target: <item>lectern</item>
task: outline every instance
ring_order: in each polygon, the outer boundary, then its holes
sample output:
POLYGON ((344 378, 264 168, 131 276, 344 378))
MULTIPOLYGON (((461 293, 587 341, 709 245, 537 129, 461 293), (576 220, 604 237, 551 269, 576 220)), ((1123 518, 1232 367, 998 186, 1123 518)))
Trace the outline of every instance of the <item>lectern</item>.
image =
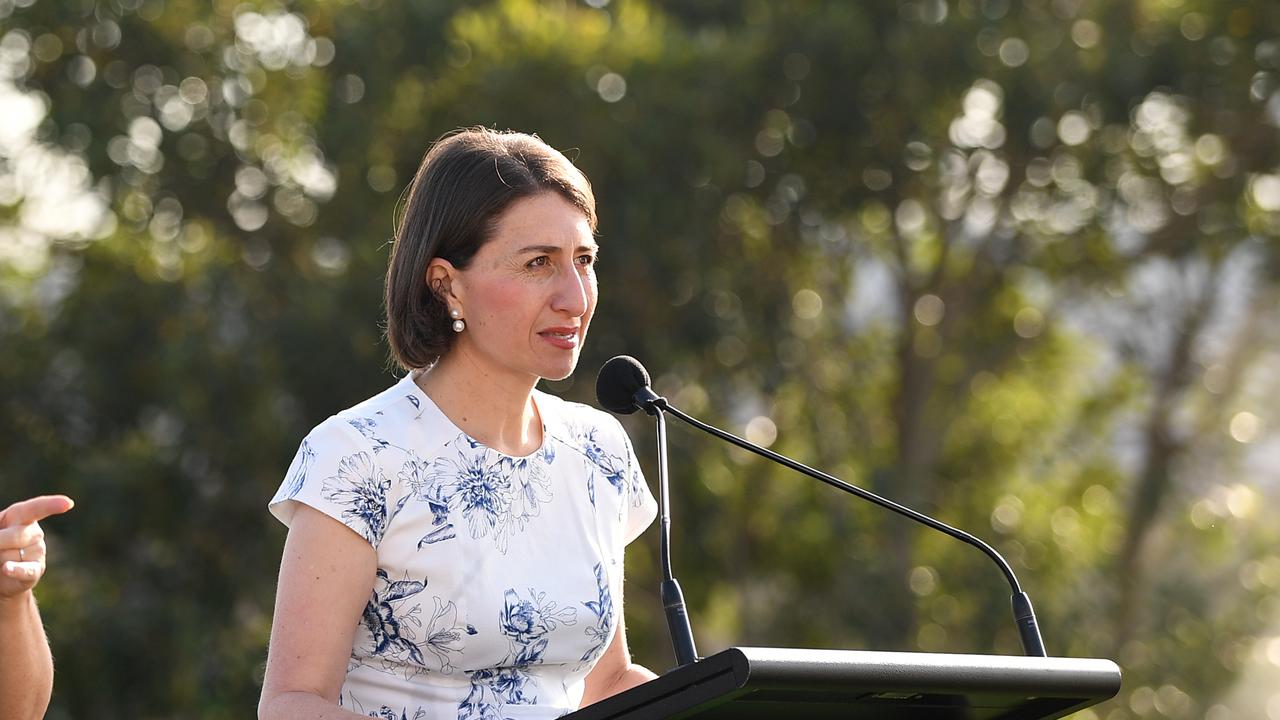
POLYGON ((1120 688, 1120 669, 1110 660, 1011 656, 761 648, 731 648, 676 669, 652 681, 568 715, 563 720, 658 720, 696 718, 703 720, 913 720, 917 719, 994 720, 1031 720, 1059 718, 1114 696, 1120 688))

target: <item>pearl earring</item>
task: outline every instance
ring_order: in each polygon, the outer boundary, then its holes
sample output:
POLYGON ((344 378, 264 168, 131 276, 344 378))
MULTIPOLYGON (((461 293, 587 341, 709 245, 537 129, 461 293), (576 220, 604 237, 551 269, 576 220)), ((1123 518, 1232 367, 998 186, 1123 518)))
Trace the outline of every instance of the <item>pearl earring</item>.
POLYGON ((452 324, 452 328, 456 333, 460 333, 464 331, 466 326, 465 321, 461 319, 461 311, 455 308, 450 310, 450 316, 455 319, 452 324))

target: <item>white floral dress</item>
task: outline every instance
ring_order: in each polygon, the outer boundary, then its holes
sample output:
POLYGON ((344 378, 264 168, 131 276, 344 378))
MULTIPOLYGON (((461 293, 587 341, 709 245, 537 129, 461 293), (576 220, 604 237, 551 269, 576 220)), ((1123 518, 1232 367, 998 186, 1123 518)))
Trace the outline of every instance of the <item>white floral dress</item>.
POLYGON ((624 430, 611 415, 537 391, 533 396, 543 422, 543 445, 531 455, 516 458, 490 449, 463 433, 407 376, 393 387, 321 423, 305 438, 270 506, 271 513, 288 525, 300 501, 340 521, 369 542, 377 553, 377 577, 358 625, 340 701, 349 710, 389 720, 520 720, 558 717, 579 707, 586 675, 610 642, 618 620, 614 599, 621 596, 624 548, 652 522, 657 509, 624 430))

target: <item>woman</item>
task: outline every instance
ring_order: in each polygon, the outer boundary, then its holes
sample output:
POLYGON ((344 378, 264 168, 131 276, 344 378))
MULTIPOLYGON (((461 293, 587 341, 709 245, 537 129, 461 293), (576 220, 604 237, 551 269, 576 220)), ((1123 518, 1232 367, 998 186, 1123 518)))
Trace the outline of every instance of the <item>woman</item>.
POLYGON ((319 424, 304 441, 269 508, 289 528, 281 569, 268 662, 259 712, 261 718, 552 718, 655 677, 630 661, 622 621, 623 548, 650 524, 657 510, 623 428, 610 415, 536 391, 539 378, 563 379, 573 371, 597 302, 594 197, 587 179, 565 157, 533 136, 475 128, 446 136, 431 149, 415 177, 391 255, 386 284, 387 335, 393 354, 408 375, 393 387, 319 424))

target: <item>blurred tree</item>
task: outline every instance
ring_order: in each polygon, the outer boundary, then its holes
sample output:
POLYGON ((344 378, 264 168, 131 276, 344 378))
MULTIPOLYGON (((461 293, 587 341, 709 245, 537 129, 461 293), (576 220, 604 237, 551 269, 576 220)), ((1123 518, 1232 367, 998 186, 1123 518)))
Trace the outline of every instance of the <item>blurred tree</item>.
MULTIPOLYGON (((1222 717, 1215 705, 1275 607, 1280 565, 1259 447, 1272 438, 1280 261, 1280 6, 1261 0, 792 2, 384 3, 17 2, 0 0, 0 389, 0 445, 7 495, 66 490, 88 511, 57 528, 57 566, 41 587, 60 670, 51 716, 242 716, 256 702, 282 531, 263 508, 306 429, 390 382, 378 332, 381 277, 398 197, 432 138, 469 123, 534 130, 575 157, 596 185, 601 208, 603 301, 580 376, 619 351, 648 359, 659 390, 689 411, 996 540, 1036 600, 1050 653, 1115 656, 1126 669, 1125 693, 1095 716, 1222 717)), ((679 429, 673 430, 677 559, 704 651, 733 643, 1017 653, 1001 576, 974 553, 679 429)), ((661 670, 668 662, 655 601, 631 591, 628 624, 638 658, 661 670)), ((632 579, 654 576, 652 547, 632 553, 632 579)), ((552 390, 589 402, 591 383, 568 380, 552 390)), ((645 457, 652 453, 646 426, 633 426, 645 457)))

